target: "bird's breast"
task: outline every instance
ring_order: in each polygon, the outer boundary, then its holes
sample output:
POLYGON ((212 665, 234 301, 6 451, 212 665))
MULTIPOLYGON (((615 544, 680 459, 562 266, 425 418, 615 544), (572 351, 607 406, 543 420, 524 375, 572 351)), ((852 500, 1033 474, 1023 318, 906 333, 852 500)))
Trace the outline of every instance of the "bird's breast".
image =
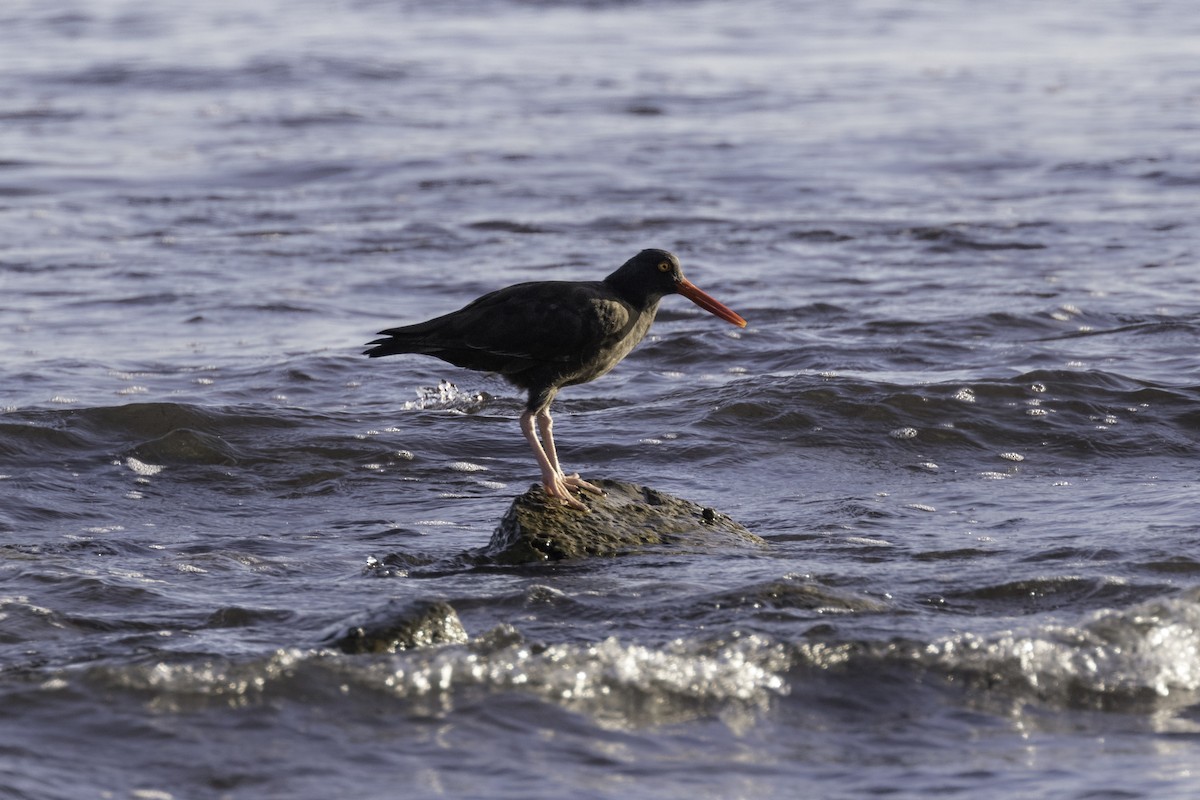
POLYGON ((623 303, 615 300, 603 299, 591 304, 588 323, 589 337, 594 345, 587 349, 587 356, 580 360, 577 371, 566 383, 573 384, 588 382, 608 372, 629 354, 644 338, 653 320, 656 308, 640 313, 623 303))

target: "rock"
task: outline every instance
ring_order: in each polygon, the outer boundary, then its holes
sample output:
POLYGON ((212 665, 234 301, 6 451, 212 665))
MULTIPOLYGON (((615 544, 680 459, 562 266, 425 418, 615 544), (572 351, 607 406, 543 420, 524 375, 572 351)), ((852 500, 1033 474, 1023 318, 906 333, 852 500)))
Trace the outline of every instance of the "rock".
POLYGON ((468 636, 455 610, 445 601, 416 600, 418 601, 392 601, 382 608, 368 612, 353 620, 348 628, 340 630, 326 639, 325 643, 349 654, 388 653, 433 645, 466 643, 468 636))
POLYGON ((621 481, 601 479, 590 481, 607 492, 603 497, 584 493, 580 496, 588 508, 587 512, 572 510, 548 498, 540 486, 535 486, 514 500, 488 544, 480 553, 487 561, 510 564, 599 556, 611 556, 656 546, 710 549, 721 547, 766 546, 763 540, 721 513, 653 489, 621 481))
POLYGON ((222 439, 214 435, 185 428, 170 431, 157 438, 138 445, 132 452, 135 457, 149 463, 175 465, 235 465, 239 460, 230 446, 222 439))
POLYGON ((788 577, 717 592, 706 598, 708 604, 721 608, 789 609, 860 613, 886 613, 892 609, 888 604, 866 595, 826 585, 807 579, 788 577))

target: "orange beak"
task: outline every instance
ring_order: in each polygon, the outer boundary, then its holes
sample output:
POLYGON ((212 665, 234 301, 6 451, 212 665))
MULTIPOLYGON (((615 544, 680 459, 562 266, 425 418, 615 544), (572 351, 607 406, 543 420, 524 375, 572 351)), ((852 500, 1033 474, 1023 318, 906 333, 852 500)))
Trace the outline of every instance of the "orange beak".
POLYGON ((682 295, 703 309, 726 321, 743 328, 747 325, 746 320, 729 308, 697 287, 685 278, 681 278, 676 285, 678 293, 682 295))

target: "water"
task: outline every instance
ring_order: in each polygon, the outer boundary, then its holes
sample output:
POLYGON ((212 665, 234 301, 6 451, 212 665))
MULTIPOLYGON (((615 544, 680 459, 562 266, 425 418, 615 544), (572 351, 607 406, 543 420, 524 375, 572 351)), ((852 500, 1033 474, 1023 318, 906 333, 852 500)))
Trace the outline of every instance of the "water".
POLYGON ((0 16, 0 791, 11 798, 524 797, 1194 797, 1200 788, 1200 529, 1195 510, 1198 437, 1200 20, 1186 3, 770 2, 500 3, 130 2, 7 2, 0 16), (742 332, 669 297, 648 340, 612 373, 555 401, 561 459, 587 476, 627 478, 720 509, 769 541, 765 551, 654 553, 514 569, 448 567, 464 551, 484 545, 509 502, 538 476, 515 423, 524 398, 499 380, 412 356, 370 362, 358 353, 378 329, 450 311, 489 289, 528 279, 597 279, 647 245, 678 252, 691 280, 750 319, 742 332), (392 604, 443 599, 460 618, 468 641, 381 655, 345 655, 328 647, 330 633, 392 604))

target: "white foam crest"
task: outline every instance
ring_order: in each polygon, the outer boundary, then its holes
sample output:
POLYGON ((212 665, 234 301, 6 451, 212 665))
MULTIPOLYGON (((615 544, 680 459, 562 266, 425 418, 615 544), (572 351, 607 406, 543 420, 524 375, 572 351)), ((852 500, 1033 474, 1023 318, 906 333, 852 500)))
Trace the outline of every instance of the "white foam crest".
POLYGON ((479 692, 521 692, 593 717, 600 724, 616 728, 670 724, 713 715, 732 726, 751 725, 772 699, 790 692, 783 675, 792 660, 783 647, 755 635, 711 645, 680 639, 663 646, 626 643, 613 637, 596 643, 561 643, 542 648, 525 643, 514 629, 504 627, 468 644, 419 648, 384 657, 348 657, 323 651, 282 650, 246 661, 219 657, 185 663, 171 661, 115 667, 93 667, 85 670, 86 679, 113 688, 146 694, 149 707, 166 712, 215 703, 236 708, 258 704, 275 691, 276 685, 313 679, 312 686, 335 687, 337 691, 381 691, 437 712, 452 711, 461 697, 474 697, 479 692))
POLYGON ((1041 697, 1076 704, 1104 706, 1126 702, 1178 708, 1193 703, 1200 692, 1200 598, 1195 596, 1157 600, 1128 609, 1099 611, 1080 626, 1046 625, 1029 632, 1012 631, 986 636, 967 633, 929 643, 924 654, 934 665, 955 671, 978 672, 1025 683, 1041 697))
POLYGON ((445 648, 401 654, 384 681, 393 693, 412 698, 436 696, 444 705, 452 703, 450 692, 475 688, 504 691, 520 690, 593 716, 604 724, 622 725, 656 725, 716 713, 723 717, 765 709, 772 697, 787 694, 789 688, 772 660, 759 652, 766 644, 749 637, 711 652, 680 639, 663 648, 625 643, 613 637, 594 644, 561 643, 538 649, 521 642, 490 652, 479 652, 471 648, 445 648))
POLYGON ((142 476, 152 476, 157 474, 163 470, 165 466, 159 465, 149 464, 131 456, 125 458, 125 465, 136 474, 142 476))
POLYGON ((263 661, 238 662, 217 658, 195 663, 174 663, 166 661, 120 667, 106 667, 89 670, 89 677, 118 688, 152 694, 149 707, 161 711, 178 711, 198 701, 207 702, 216 700, 232 707, 251 705, 259 701, 269 684, 292 675, 309 656, 303 650, 277 650, 263 661))

